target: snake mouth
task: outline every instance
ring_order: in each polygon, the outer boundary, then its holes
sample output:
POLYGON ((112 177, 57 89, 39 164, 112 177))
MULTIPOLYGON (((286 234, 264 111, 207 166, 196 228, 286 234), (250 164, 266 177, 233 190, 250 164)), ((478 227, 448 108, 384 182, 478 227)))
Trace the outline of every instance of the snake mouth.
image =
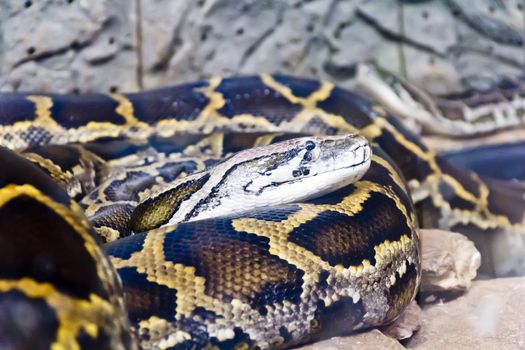
MULTIPOLYGON (((314 175, 306 175, 302 178, 298 179, 293 179, 288 181, 278 182, 273 182, 272 185, 280 185, 288 183, 292 184, 293 183, 300 182, 307 178, 311 178, 325 174, 338 172, 351 171, 352 169, 364 167, 368 170, 371 161, 371 157, 368 156, 360 162, 330 170, 314 175)), ((364 175, 365 171, 358 177, 360 178, 364 175)), ((357 174, 352 177, 356 179, 357 174)))
POLYGON ((246 191, 250 191, 257 196, 281 197, 286 198, 286 202, 296 202, 309 199, 316 198, 346 186, 357 181, 367 172, 371 162, 372 151, 366 139, 360 137, 356 140, 352 139, 350 143, 339 149, 332 149, 324 150, 322 155, 320 155, 314 159, 309 160, 311 167, 306 167, 304 164, 294 171, 293 178, 275 179, 257 187, 253 186, 253 181, 243 188, 246 191))
MULTIPOLYGON (((341 170, 342 171, 357 168, 364 165, 370 161, 372 151, 366 138, 355 135, 347 135, 337 138, 336 140, 330 139, 320 142, 320 146, 315 156, 307 152, 299 165, 298 171, 294 176, 302 175, 303 177, 316 176, 320 176, 327 173, 341 170)), ((312 153, 316 150, 311 150, 312 153)))

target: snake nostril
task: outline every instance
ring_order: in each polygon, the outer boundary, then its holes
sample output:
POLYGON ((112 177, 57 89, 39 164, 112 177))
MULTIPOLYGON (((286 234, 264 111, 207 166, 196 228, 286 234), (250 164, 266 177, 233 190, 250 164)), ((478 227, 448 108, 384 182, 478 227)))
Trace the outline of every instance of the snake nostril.
POLYGON ((293 170, 292 175, 294 176, 292 177, 297 177, 301 175, 302 174, 301 170, 293 170))

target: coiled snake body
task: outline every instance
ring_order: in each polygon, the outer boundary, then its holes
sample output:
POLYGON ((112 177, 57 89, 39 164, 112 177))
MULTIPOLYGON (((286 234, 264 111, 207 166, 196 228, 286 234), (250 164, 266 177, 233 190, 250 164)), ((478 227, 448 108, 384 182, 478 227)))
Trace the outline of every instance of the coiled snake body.
MULTIPOLYGON (((434 154, 376 105, 359 95, 327 83, 282 76, 265 76, 218 79, 136 94, 70 96, 23 94, 0 94, 0 143, 7 147, 0 150, 0 346, 16 348, 164 348, 183 349, 206 348, 280 348, 392 322, 415 296, 420 276, 418 225, 447 228, 471 234, 488 257, 485 268, 497 274, 520 273, 524 201, 523 194, 504 186, 493 186, 471 173, 460 172, 434 154), (221 212, 219 217, 190 221, 194 208, 212 207, 221 197, 222 178, 243 162, 229 155, 240 150, 306 135, 360 134, 372 143, 370 169, 357 181, 315 199, 288 204, 276 203, 235 214, 221 212), (230 166, 206 188, 211 176, 197 175, 223 159, 230 166), (192 203, 181 223, 170 226, 174 210, 192 203), (486 240, 514 249, 500 256, 486 240), (101 248, 96 240, 109 241, 101 248)), ((301 155, 293 176, 307 176, 310 146, 302 143, 290 153, 268 158, 260 174, 275 173, 301 155)), ((264 188, 251 181, 234 190, 260 191, 264 188)))

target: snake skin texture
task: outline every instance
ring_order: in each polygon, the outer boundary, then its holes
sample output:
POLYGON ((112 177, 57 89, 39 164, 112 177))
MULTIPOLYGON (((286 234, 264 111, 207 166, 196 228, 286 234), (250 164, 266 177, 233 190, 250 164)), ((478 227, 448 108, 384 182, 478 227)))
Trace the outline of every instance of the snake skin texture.
POLYGON ((3 251, 0 278, 0 314, 13 313, 18 302, 42 321, 30 327, 0 315, 0 341, 20 347, 91 348, 195 349, 202 348, 239 349, 278 349, 388 323, 395 319, 415 296, 421 273, 418 226, 450 229, 468 234, 482 251, 485 271, 498 275, 523 274, 523 248, 525 193, 503 183, 494 185, 474 173, 458 170, 425 146, 378 105, 353 92, 339 88, 330 83, 283 76, 264 75, 204 81, 136 94, 82 95, 0 94, 0 163, 7 170, 0 175, 0 237, 3 251), (208 168, 237 151, 302 135, 362 134, 374 145, 371 167, 361 180, 320 198, 299 203, 273 206, 241 214, 168 226, 133 235, 128 223, 135 207, 165 185, 208 168), (95 234, 102 243, 102 250, 95 242, 95 234), (122 293, 116 278, 117 273, 122 283, 122 293))
MULTIPOLYGON (((379 101, 388 111, 396 115, 406 127, 419 134, 430 135, 437 137, 441 136, 445 141, 457 137, 461 142, 472 138, 489 140, 493 134, 503 133, 511 128, 522 128, 525 124, 525 76, 502 77, 489 88, 471 88, 460 93, 453 93, 445 95, 438 95, 432 94, 409 82, 370 64, 362 64, 358 66, 357 83, 368 94, 379 101)), ((515 135, 512 139, 523 139, 522 135, 515 135)), ((465 146, 461 143, 459 149, 465 146)))

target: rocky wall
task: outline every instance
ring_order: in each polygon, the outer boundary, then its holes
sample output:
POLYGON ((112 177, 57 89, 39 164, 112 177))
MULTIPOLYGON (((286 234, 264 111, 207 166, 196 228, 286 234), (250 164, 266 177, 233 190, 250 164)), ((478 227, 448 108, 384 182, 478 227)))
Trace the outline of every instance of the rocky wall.
POLYGON ((345 86, 351 85, 357 62, 373 60, 383 68, 410 79, 434 92, 442 93, 459 90, 468 84, 487 85, 500 74, 519 74, 525 62, 525 52, 523 48, 523 8, 521 0, 498 1, 494 0, 405 0, 173 0, 0 0, 0 91, 23 91, 32 90, 62 92, 115 91, 136 91, 193 80, 216 74, 225 76, 263 72, 278 72, 327 79, 345 86))

